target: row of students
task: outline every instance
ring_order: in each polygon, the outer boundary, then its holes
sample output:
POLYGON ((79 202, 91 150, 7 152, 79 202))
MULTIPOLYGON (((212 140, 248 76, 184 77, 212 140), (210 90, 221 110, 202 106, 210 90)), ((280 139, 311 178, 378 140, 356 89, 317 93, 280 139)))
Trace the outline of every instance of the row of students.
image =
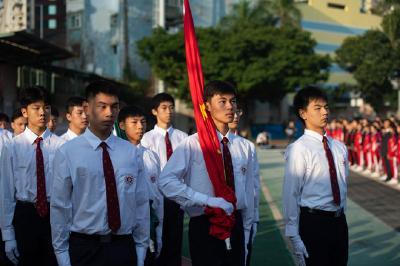
POLYGON ((189 244, 193 265, 242 265, 249 264, 252 241, 256 233, 258 220, 259 180, 257 159, 254 145, 229 130, 229 122, 233 130, 237 129, 236 94, 234 87, 227 83, 219 81, 211 82, 205 89, 206 106, 214 121, 221 141, 221 149, 226 144, 231 154, 236 192, 238 202, 234 211, 232 204, 214 196, 196 133, 188 138, 186 133, 173 128, 171 124, 174 108, 174 99, 166 93, 156 95, 153 99, 152 113, 157 117, 157 125, 146 134, 146 117, 139 107, 127 106, 120 111, 117 89, 114 85, 104 81, 90 83, 86 90, 86 99, 75 97, 70 99, 67 104, 68 131, 59 138, 46 127, 51 114, 49 97, 45 89, 38 87, 27 88, 21 95, 21 111, 27 122, 27 127, 20 135, 8 140, 1 148, 0 191, 0 224, 7 258, 19 265, 135 265, 181 265, 181 257, 183 226, 183 210, 190 215, 189 244), (235 212, 237 223, 232 233, 232 250, 226 251, 224 242, 208 235, 210 224, 203 211, 206 206, 224 209, 228 213, 235 212), (115 119, 126 135, 128 142, 112 134, 115 119))
POLYGON ((328 128, 327 133, 333 138, 346 144, 349 151, 349 160, 352 170, 376 178, 393 185, 399 185, 398 179, 400 159, 400 149, 398 149, 400 142, 400 125, 391 119, 384 119, 382 122, 378 117, 375 121, 370 122, 366 119, 354 120, 350 121, 346 120, 339 121, 333 120, 328 128))

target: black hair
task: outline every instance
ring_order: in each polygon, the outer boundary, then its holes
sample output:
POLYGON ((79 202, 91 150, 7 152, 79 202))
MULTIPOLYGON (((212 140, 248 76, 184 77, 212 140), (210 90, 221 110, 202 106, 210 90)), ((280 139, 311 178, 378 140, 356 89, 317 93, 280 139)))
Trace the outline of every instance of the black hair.
POLYGON ((118 93, 119 91, 116 85, 115 84, 105 80, 96 80, 98 81, 91 82, 86 88, 86 99, 89 100, 90 98, 94 98, 97 94, 102 93, 118 97, 118 93))
POLYGON ((118 116, 118 123, 123 122, 128 118, 131 117, 137 117, 142 116, 146 118, 145 112, 140 108, 136 106, 132 105, 128 105, 130 106, 126 106, 121 109, 118 116))
POLYGON ((175 103, 174 99, 170 94, 166 93, 160 93, 153 96, 153 98, 151 100, 151 109, 157 109, 163 101, 164 102, 169 102, 175 105, 175 103))
POLYGON ((51 115, 57 118, 59 117, 59 112, 57 108, 55 106, 51 106, 51 115))
POLYGON ((311 101, 316 100, 323 100, 327 102, 329 101, 325 92, 319 88, 315 86, 310 85, 298 91, 294 98, 293 105, 296 116, 300 119, 304 126, 305 122, 301 117, 300 114, 300 110, 305 110, 308 106, 311 101))
POLYGON ((4 121, 8 123, 10 122, 10 120, 7 114, 3 113, 0 113, 0 121, 4 121))
POLYGON ((40 86, 33 86, 27 88, 21 92, 20 97, 20 102, 21 108, 25 108, 30 104, 40 101, 43 101, 46 105, 50 104, 50 96, 46 89, 44 87, 40 86))
POLYGON ((68 98, 66 105, 66 111, 67 113, 71 113, 73 109, 73 107, 78 106, 78 107, 83 106, 83 105, 86 100, 85 98, 76 96, 75 96, 68 98))
POLYGON ((13 122, 17 119, 21 117, 23 117, 23 116, 22 112, 20 108, 18 108, 14 110, 11 118, 11 122, 13 122))
POLYGON ((214 80, 215 81, 211 81, 205 86, 204 90, 203 99, 205 102, 209 100, 215 95, 229 94, 233 94, 236 98, 237 95, 235 87, 230 83, 226 81, 214 80))

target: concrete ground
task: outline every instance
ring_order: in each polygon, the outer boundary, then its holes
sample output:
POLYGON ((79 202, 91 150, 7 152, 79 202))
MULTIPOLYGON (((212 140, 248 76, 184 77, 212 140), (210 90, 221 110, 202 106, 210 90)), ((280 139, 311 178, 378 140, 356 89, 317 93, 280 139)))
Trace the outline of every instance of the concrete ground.
MULTIPOLYGON (((379 182, 352 172, 348 181, 348 206, 346 214, 349 227, 349 266, 367 266, 371 265, 388 266, 400 265, 400 191, 394 189, 379 182)), ((281 212, 282 208, 282 200, 281 196, 284 167, 283 149, 259 149, 258 153, 262 183, 262 193, 260 211, 260 223, 255 241, 251 264, 253 266, 287 266, 294 265, 288 244, 282 234, 283 225, 281 212)), ((190 258, 187 241, 187 225, 186 223, 183 256, 190 258)), ((189 266, 191 260, 186 258, 182 265, 189 266)))

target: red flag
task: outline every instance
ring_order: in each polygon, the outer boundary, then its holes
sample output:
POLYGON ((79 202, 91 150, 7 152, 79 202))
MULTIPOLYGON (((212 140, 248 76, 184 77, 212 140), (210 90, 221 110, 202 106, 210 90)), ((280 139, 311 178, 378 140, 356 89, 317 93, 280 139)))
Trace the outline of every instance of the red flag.
MULTIPOLYGON (((201 62, 190 6, 188 0, 184 0, 184 30, 186 57, 190 91, 193 104, 195 119, 199 140, 206 166, 214 191, 216 197, 222 197, 236 206, 236 199, 234 191, 226 184, 222 155, 215 125, 208 111, 206 110, 203 98, 204 84, 204 80, 201 62)), ((234 225, 235 220, 233 215, 228 216, 222 209, 216 208, 211 208, 207 207, 205 213, 209 218, 211 225, 209 234, 221 240, 225 240, 230 237, 230 233, 234 225)))

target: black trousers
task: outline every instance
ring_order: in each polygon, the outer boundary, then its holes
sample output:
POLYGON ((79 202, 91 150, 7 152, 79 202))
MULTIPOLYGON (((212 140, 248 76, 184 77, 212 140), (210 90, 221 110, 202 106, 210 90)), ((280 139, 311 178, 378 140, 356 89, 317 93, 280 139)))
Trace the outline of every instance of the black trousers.
POLYGON ((105 240, 102 238, 91 235, 87 235, 75 233, 71 233, 69 244, 69 251, 71 263, 72 266, 133 266, 137 265, 137 259, 134 240, 132 235, 116 236, 110 237, 110 239, 105 240))
POLYGON ((54 266, 58 265, 56 259, 52 245, 50 221, 49 216, 42 218, 38 215, 37 211, 34 205, 30 203, 17 202, 14 214, 13 222, 17 244, 17 247, 20 255, 19 260, 19 266, 29 266, 33 265, 54 266))
POLYGON ((232 248, 230 251, 226 249, 225 241, 217 239, 209 234, 210 223, 208 219, 205 215, 191 218, 189 224, 189 247, 193 266, 245 266, 244 234, 242 218, 239 212, 236 216, 236 222, 234 227, 232 230, 230 239, 232 248))
POLYGON ((254 232, 253 231, 253 227, 252 227, 250 232, 249 243, 248 242, 247 247, 248 253, 246 259, 246 264, 247 266, 251 265, 251 259, 253 243, 252 242, 254 232))
POLYGON ((184 214, 179 205, 173 201, 172 201, 164 197, 164 215, 163 224, 162 247, 160 255, 156 262, 160 266, 181 266, 182 248, 183 226, 183 220, 184 214))
POLYGON ((382 156, 384 167, 385 167, 387 176, 386 181, 390 180, 393 176, 392 169, 390 164, 390 160, 387 157, 387 155, 383 155, 385 156, 382 156))
POLYGON ((339 217, 333 217, 323 216, 316 214, 312 214, 301 210, 299 225, 299 230, 300 236, 304 243, 310 257, 306 261, 306 266, 343 266, 347 265, 348 257, 348 230, 346 218, 344 214, 339 217))

